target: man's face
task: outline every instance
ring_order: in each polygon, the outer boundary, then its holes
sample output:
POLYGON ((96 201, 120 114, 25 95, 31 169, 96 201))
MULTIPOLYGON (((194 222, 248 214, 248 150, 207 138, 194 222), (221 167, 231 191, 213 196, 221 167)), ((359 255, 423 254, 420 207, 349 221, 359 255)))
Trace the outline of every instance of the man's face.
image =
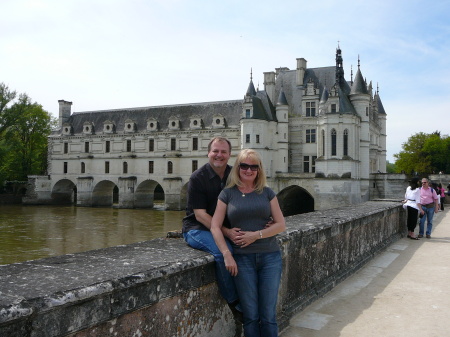
POLYGON ((215 141, 211 144, 211 148, 209 153, 208 154, 209 162, 212 167, 217 168, 222 168, 226 166, 230 157, 230 149, 228 143, 225 141, 215 141))
POLYGON ((426 180, 422 180, 422 187, 427 188, 428 188, 428 181, 426 180))

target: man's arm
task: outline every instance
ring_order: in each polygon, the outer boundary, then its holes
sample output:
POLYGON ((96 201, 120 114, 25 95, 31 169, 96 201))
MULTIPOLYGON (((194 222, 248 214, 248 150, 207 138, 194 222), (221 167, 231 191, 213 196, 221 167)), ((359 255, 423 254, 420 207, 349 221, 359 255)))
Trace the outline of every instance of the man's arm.
POLYGON ((211 224, 212 216, 209 215, 206 211, 206 209, 194 209, 194 214, 197 221, 198 221, 210 230, 211 228, 211 224))
MULTIPOLYGON (((194 213, 197 220, 210 230, 211 230, 211 226, 212 216, 209 215, 206 211, 206 209, 194 209, 194 213)), ((240 228, 227 228, 223 226, 221 226, 221 230, 224 236, 234 242, 240 230, 240 228)))

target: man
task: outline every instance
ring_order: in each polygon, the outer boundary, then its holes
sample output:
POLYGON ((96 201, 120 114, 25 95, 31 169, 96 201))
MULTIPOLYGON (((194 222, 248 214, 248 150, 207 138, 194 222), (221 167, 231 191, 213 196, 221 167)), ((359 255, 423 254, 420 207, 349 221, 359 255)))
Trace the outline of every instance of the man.
MULTIPOLYGON (((183 220, 183 236, 185 240, 191 247, 208 252, 213 255, 216 262, 216 277, 219 290, 221 294, 227 302, 235 317, 239 322, 241 316, 238 304, 238 297, 233 278, 230 273, 226 270, 222 254, 216 245, 213 237, 210 231, 211 225, 211 220, 215 210, 219 193, 224 187, 229 174, 231 170, 228 161, 231 155, 231 145, 228 139, 220 137, 215 137, 210 142, 208 146, 208 155, 209 161, 191 175, 188 188, 188 196, 187 201, 186 216, 183 220)), ((230 229, 228 223, 224 223, 223 230, 224 236, 230 240, 235 240, 236 236, 239 232, 238 228, 230 229)), ((226 242, 231 253, 232 248, 229 242, 226 242)))
POLYGON ((421 182, 422 186, 420 189, 420 210, 421 218, 419 224, 419 233, 418 237, 422 238, 424 234, 424 230, 425 218, 427 219, 427 223, 426 238, 431 238, 432 224, 434 213, 437 213, 439 210, 438 197, 435 190, 429 186, 429 179, 423 178, 421 182))

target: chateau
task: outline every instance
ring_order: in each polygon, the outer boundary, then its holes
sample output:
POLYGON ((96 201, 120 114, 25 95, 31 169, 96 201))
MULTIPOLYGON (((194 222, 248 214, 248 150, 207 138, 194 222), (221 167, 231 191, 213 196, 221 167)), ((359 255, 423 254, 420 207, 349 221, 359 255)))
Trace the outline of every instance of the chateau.
POLYGON ((165 209, 184 209, 187 184, 192 172, 207 162, 207 145, 212 137, 221 136, 228 138, 232 145, 231 165, 234 161, 234 157, 241 148, 254 148, 261 153, 269 184, 278 194, 285 215, 363 202, 371 199, 370 191, 375 185, 374 174, 386 172, 386 114, 378 92, 363 77, 359 62, 355 76, 351 75, 350 81, 345 79, 341 49, 337 47, 334 66, 309 68, 304 58, 296 59, 296 70, 283 67, 264 73, 264 90, 256 90, 251 77, 243 99, 228 101, 81 112, 71 112, 71 102, 59 100, 59 128, 49 136, 49 176, 31 176, 25 203, 75 203, 79 206, 112 206, 126 208, 152 208, 156 186, 164 192, 165 209))

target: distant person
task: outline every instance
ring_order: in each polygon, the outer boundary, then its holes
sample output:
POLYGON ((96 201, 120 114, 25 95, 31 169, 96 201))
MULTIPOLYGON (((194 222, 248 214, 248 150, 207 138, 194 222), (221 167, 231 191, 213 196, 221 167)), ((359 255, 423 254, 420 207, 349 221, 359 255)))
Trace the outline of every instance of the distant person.
MULTIPOLYGON (((216 275, 219 291, 228 304, 233 313, 235 320, 239 322, 242 320, 240 310, 238 297, 233 278, 225 267, 223 257, 212 236, 210 230, 212 217, 216 208, 217 200, 219 194, 225 185, 231 168, 227 163, 231 155, 231 144, 227 138, 217 137, 211 140, 208 146, 208 155, 209 161, 193 173, 190 178, 188 187, 187 200, 186 216, 183 220, 183 226, 182 230, 183 236, 188 245, 196 249, 205 251, 213 255, 216 263, 215 267, 216 275)), ((240 229, 239 228, 229 229, 227 223, 222 228, 223 233, 227 238, 225 241, 229 251, 232 252, 233 248, 230 244, 229 240, 235 240, 240 229)))
POLYGON ((245 337, 278 337, 278 327, 276 317, 276 307, 282 269, 282 262, 280 248, 275 236, 285 230, 285 221, 278 202, 275 192, 266 186, 266 177, 259 154, 253 149, 244 149, 238 155, 229 177, 229 181, 225 189, 220 193, 217 207, 212 220, 211 231, 218 246, 224 257, 226 269, 235 277, 235 282, 243 312, 244 333, 245 337), (227 215, 232 227, 240 230, 238 237, 232 242, 233 250, 230 249, 223 235, 222 226, 227 215), (273 223, 269 226, 265 225, 273 218, 273 223))
POLYGON ((438 187, 440 194, 440 210, 443 211, 444 211, 445 195, 445 190, 440 182, 438 185, 438 187))
POLYGON ((420 213, 424 216, 420 219, 419 226, 419 238, 422 238, 424 234, 424 228, 425 220, 427 220, 426 238, 431 238, 432 226, 433 215, 439 211, 438 197, 435 190, 430 187, 428 179, 422 177, 422 186, 420 189, 420 213))
POLYGON ((430 181, 429 184, 430 186, 431 184, 431 187, 436 193, 438 197, 438 212, 440 211, 441 207, 440 195, 440 191, 438 187, 438 184, 430 181))
POLYGON ((403 207, 407 210, 407 223, 408 233, 407 237, 414 240, 420 240, 414 233, 418 218, 419 210, 421 208, 420 201, 420 189, 418 188, 418 184, 419 178, 414 178, 409 181, 409 185, 406 190, 405 194, 405 198, 403 202, 404 203, 403 207))

